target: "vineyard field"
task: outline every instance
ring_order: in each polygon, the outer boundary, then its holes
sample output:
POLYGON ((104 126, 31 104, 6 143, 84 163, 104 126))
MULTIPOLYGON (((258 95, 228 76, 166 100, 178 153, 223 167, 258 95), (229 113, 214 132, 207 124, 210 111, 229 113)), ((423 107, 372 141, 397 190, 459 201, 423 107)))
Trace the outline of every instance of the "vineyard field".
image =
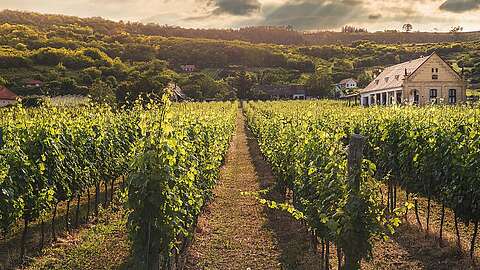
POLYGON ((14 258, 9 259, 7 269, 23 264, 28 269, 97 269, 104 261, 107 269, 221 269, 250 267, 254 269, 338 269, 474 269, 480 253, 478 237, 479 212, 477 183, 480 133, 479 108, 470 106, 383 107, 352 107, 338 101, 258 101, 197 103, 171 103, 166 94, 159 103, 140 101, 128 108, 115 109, 100 105, 85 105, 74 107, 45 106, 28 110, 20 106, 5 109, 0 117, 2 136, 0 175, 2 241, 19 240, 14 258), (77 234, 80 240, 67 240, 67 244, 57 245, 56 238, 74 238, 77 234), (34 235, 38 245, 48 247, 41 254, 29 238, 34 235), (78 214, 82 223, 89 220, 92 225, 78 224, 78 214), (95 266, 84 266, 88 260, 95 266))
MULTIPOLYGON (((263 153, 272 166, 280 185, 293 193, 293 206, 304 214, 306 222, 315 234, 326 241, 332 241, 348 255, 346 248, 352 245, 351 231, 354 226, 357 234, 362 234, 363 245, 355 242, 355 249, 362 247, 365 251, 360 257, 367 258, 372 248, 371 241, 377 236, 392 233, 410 208, 414 207, 419 225, 430 231, 432 219, 431 206, 433 201, 441 205, 440 242, 445 222, 445 208, 453 209, 455 228, 461 222, 474 225, 470 254, 474 257, 478 227, 477 182, 478 169, 476 165, 479 138, 478 109, 467 107, 381 108, 351 108, 335 102, 261 102, 245 104, 250 125, 258 137, 263 153), (346 170, 348 141, 354 132, 366 137, 360 196, 361 203, 354 205, 361 208, 349 209, 349 201, 353 195, 346 170), (418 197, 427 198, 426 221, 423 225, 418 214, 418 197), (405 190, 410 203, 399 205, 397 201, 397 188, 405 190), (352 219, 360 227, 351 224, 352 219), (382 189, 382 185, 388 186, 386 190, 382 189)), ((460 235, 456 235, 458 244, 461 250, 460 235)))
MULTIPOLYGON (((171 105, 166 95, 161 106, 151 103, 144 105, 139 103, 129 110, 114 111, 110 107, 92 106, 73 108, 62 108, 50 107, 35 109, 12 108, 1 112, 0 121, 2 135, 0 173, 0 217, 2 236, 16 230, 21 219, 23 229, 20 255, 22 259, 26 254, 25 245, 29 224, 41 220, 42 239, 40 245, 44 245, 44 234, 47 218, 51 218, 51 238, 56 239, 56 216, 58 203, 67 202, 67 216, 70 202, 88 193, 88 205, 90 206, 90 190, 94 189, 93 206, 87 217, 94 212, 97 217, 100 200, 101 184, 105 189, 105 206, 108 199, 106 195, 109 187, 112 199, 115 179, 123 178, 128 189, 127 209, 130 216, 128 225, 134 242, 139 240, 138 249, 144 248, 143 231, 146 227, 155 232, 153 244, 146 251, 159 254, 152 249, 162 249, 166 258, 170 257, 172 249, 177 248, 177 241, 189 236, 189 232, 202 206, 209 197, 233 131, 237 105, 233 103, 195 104, 181 104, 171 105)), ((142 265, 149 262, 139 252, 137 264, 142 265)), ((80 211, 77 205, 76 221, 80 211)), ((66 229, 70 231, 68 217, 66 229)))

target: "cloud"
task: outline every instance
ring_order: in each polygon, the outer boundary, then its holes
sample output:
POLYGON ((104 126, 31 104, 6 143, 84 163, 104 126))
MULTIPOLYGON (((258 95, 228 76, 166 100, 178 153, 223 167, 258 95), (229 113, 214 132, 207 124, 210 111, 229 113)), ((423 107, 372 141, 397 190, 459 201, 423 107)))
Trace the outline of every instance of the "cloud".
POLYGON ((458 13, 461 13, 469 11, 476 10, 480 8, 480 0, 446 0, 440 7, 441 11, 442 10, 458 13))
POLYGON ((215 7, 211 13, 213 15, 220 15, 224 14, 240 16, 250 15, 251 14, 257 12, 261 9, 261 3, 257 0, 209 0, 208 5, 215 7))
POLYGON ((363 2, 358 0, 338 0, 334 1, 326 0, 290 0, 282 5, 275 7, 270 7, 271 10, 266 10, 264 19, 262 24, 273 25, 291 25, 298 29, 337 28, 357 19, 365 15, 366 10, 363 5, 363 2))
POLYGON ((371 20, 377 20, 381 18, 382 16, 382 15, 378 13, 379 14, 371 14, 367 17, 371 20))

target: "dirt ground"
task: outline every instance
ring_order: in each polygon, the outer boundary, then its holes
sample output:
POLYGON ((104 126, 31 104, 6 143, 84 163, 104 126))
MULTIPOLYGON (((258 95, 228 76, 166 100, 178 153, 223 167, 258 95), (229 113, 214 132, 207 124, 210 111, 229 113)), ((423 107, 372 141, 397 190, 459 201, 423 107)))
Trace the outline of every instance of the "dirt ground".
POLYGON ((264 208, 254 197, 240 194, 243 191, 252 192, 264 189, 273 184, 273 177, 269 167, 263 159, 254 137, 246 128, 243 116, 239 111, 236 133, 233 139, 217 186, 214 191, 214 198, 207 207, 204 214, 200 217, 194 240, 187 259, 187 269, 193 270, 202 269, 319 269, 320 263, 310 247, 306 230, 296 221, 284 213, 264 208))

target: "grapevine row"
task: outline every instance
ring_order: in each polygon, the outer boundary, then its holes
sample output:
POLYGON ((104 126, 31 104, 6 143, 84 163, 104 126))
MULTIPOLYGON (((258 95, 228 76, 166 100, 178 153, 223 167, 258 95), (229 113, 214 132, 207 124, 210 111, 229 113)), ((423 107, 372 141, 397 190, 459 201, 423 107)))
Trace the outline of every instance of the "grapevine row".
POLYGON ((135 264, 135 269, 179 269, 179 258, 185 251, 202 208, 210 197, 235 127, 235 122, 238 104, 234 103, 219 103, 207 105, 201 104, 178 105, 175 109, 176 113, 171 116, 165 114, 160 123, 153 126, 145 125, 140 128, 147 135, 141 139, 135 153, 135 159, 128 178, 129 186, 128 205, 132 212, 129 217, 129 230, 133 240, 133 245, 135 264))
MULTIPOLYGON (((155 239, 156 253, 169 257, 180 236, 188 237, 187 229, 191 228, 204 202, 209 197, 235 124, 236 108, 235 103, 187 104, 170 105, 166 94, 161 104, 138 102, 133 108, 114 110, 108 106, 92 105, 72 108, 50 107, 27 109, 20 107, 3 109, 0 118, 1 141, 0 152, 0 232, 7 233, 17 227, 19 220, 23 220, 25 231, 31 221, 42 220, 42 243, 43 239, 43 218, 53 211, 52 232, 55 236, 54 221, 58 203, 78 198, 86 192, 89 196, 92 188, 97 190, 95 199, 97 207, 100 185, 104 184, 105 188, 120 176, 127 176, 127 188, 129 192, 128 205, 131 209, 129 223, 133 238, 138 247, 147 245, 139 237, 146 216, 142 211, 155 218, 154 226, 162 226, 162 239, 155 239), (158 203, 155 207, 150 202, 158 203)), ((138 261, 142 263, 141 255, 138 261)))
MULTIPOLYGON (((338 191, 335 185, 342 185, 345 160, 343 149, 352 133, 359 133, 367 137, 365 153, 367 159, 375 164, 374 177, 388 185, 388 203, 381 209, 385 213, 393 213, 397 208, 396 191, 397 187, 403 188, 414 200, 417 209, 417 196, 428 198, 426 229, 429 228, 431 200, 442 203, 441 227, 445 221, 445 208, 451 208, 455 215, 455 224, 459 239, 457 219, 466 223, 474 223, 474 231, 470 253, 473 257, 480 212, 479 170, 478 162, 480 158, 480 109, 476 107, 457 106, 403 107, 382 107, 370 108, 348 107, 339 102, 319 101, 311 102, 283 102, 249 103, 246 110, 250 125, 258 136, 263 152, 272 165, 281 183, 293 191, 300 202, 299 208, 305 212, 303 186, 310 190, 325 189, 326 198, 337 198, 337 201, 329 201, 316 194, 319 201, 317 207, 323 209, 328 206, 337 208, 343 204, 341 198, 349 192, 338 191), (326 170, 321 181, 315 180, 318 170, 326 170), (332 177, 336 178, 336 183, 327 182, 332 177), (342 177, 337 176, 340 171, 342 177)), ((309 225, 316 229, 318 221, 322 222, 323 216, 313 215, 309 225)), ((379 201, 376 195, 377 189, 371 189, 370 200, 379 201)))
MULTIPOLYGON (((373 238, 392 232, 400 220, 396 217, 387 217, 381 204, 379 184, 373 177, 375 165, 367 160, 363 161, 361 168, 361 187, 358 193, 349 183, 349 176, 347 166, 347 145, 350 134, 344 125, 332 121, 332 115, 329 109, 319 113, 313 103, 305 107, 308 103, 264 102, 252 102, 244 104, 249 125, 257 137, 261 150, 272 167, 280 186, 284 191, 289 190, 293 193, 293 207, 302 213, 304 220, 313 233, 315 241, 318 237, 328 248, 332 241, 345 256, 345 269, 358 269, 361 260, 370 256, 372 249, 373 238)), ((328 270, 328 255, 323 254, 325 263, 328 270)))

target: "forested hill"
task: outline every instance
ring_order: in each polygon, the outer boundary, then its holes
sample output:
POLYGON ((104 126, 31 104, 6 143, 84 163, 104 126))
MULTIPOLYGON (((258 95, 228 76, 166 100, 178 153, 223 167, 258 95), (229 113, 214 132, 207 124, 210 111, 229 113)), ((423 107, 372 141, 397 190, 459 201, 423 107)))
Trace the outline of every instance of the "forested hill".
POLYGON ((29 25, 40 27, 62 26, 74 24, 85 27, 90 27, 96 32, 109 35, 124 32, 135 34, 169 37, 202 38, 228 40, 238 40, 256 43, 268 43, 290 45, 314 45, 337 44, 348 44, 361 40, 368 40, 383 44, 410 43, 433 43, 459 41, 470 41, 480 39, 480 32, 452 33, 441 33, 417 32, 407 33, 392 31, 370 33, 364 32, 311 32, 307 33, 296 31, 287 27, 275 27, 271 26, 249 27, 238 29, 190 29, 172 26, 153 24, 144 24, 136 22, 116 22, 98 17, 90 18, 83 18, 61 15, 51 15, 29 12, 2 10, 0 14, 0 23, 9 23, 29 25))
MULTIPOLYGON (((139 95, 150 94, 160 95, 164 87, 171 83, 179 85, 187 96, 196 99, 268 98, 255 86, 270 85, 300 85, 306 88, 309 95, 323 97, 336 96, 334 84, 345 78, 356 78, 362 88, 372 80, 372 75, 380 69, 436 52, 447 60, 459 72, 463 72, 471 90, 480 89, 480 43, 476 41, 451 41, 447 42, 387 44, 363 40, 346 45, 337 44, 323 45, 300 45, 256 44, 244 41, 200 38, 168 37, 154 34, 154 30, 162 27, 151 25, 117 23, 98 18, 84 19, 66 16, 4 11, 0 16, 0 86, 4 86, 21 96, 36 95, 59 96, 71 94, 89 95, 100 100, 124 102, 135 100, 139 95), (41 86, 31 87, 30 81, 41 81, 41 86), (195 67, 193 71, 183 70, 184 65, 195 67), (149 26, 152 30, 147 32, 149 26)), ((288 31, 299 38, 307 36, 294 31, 288 31)))

